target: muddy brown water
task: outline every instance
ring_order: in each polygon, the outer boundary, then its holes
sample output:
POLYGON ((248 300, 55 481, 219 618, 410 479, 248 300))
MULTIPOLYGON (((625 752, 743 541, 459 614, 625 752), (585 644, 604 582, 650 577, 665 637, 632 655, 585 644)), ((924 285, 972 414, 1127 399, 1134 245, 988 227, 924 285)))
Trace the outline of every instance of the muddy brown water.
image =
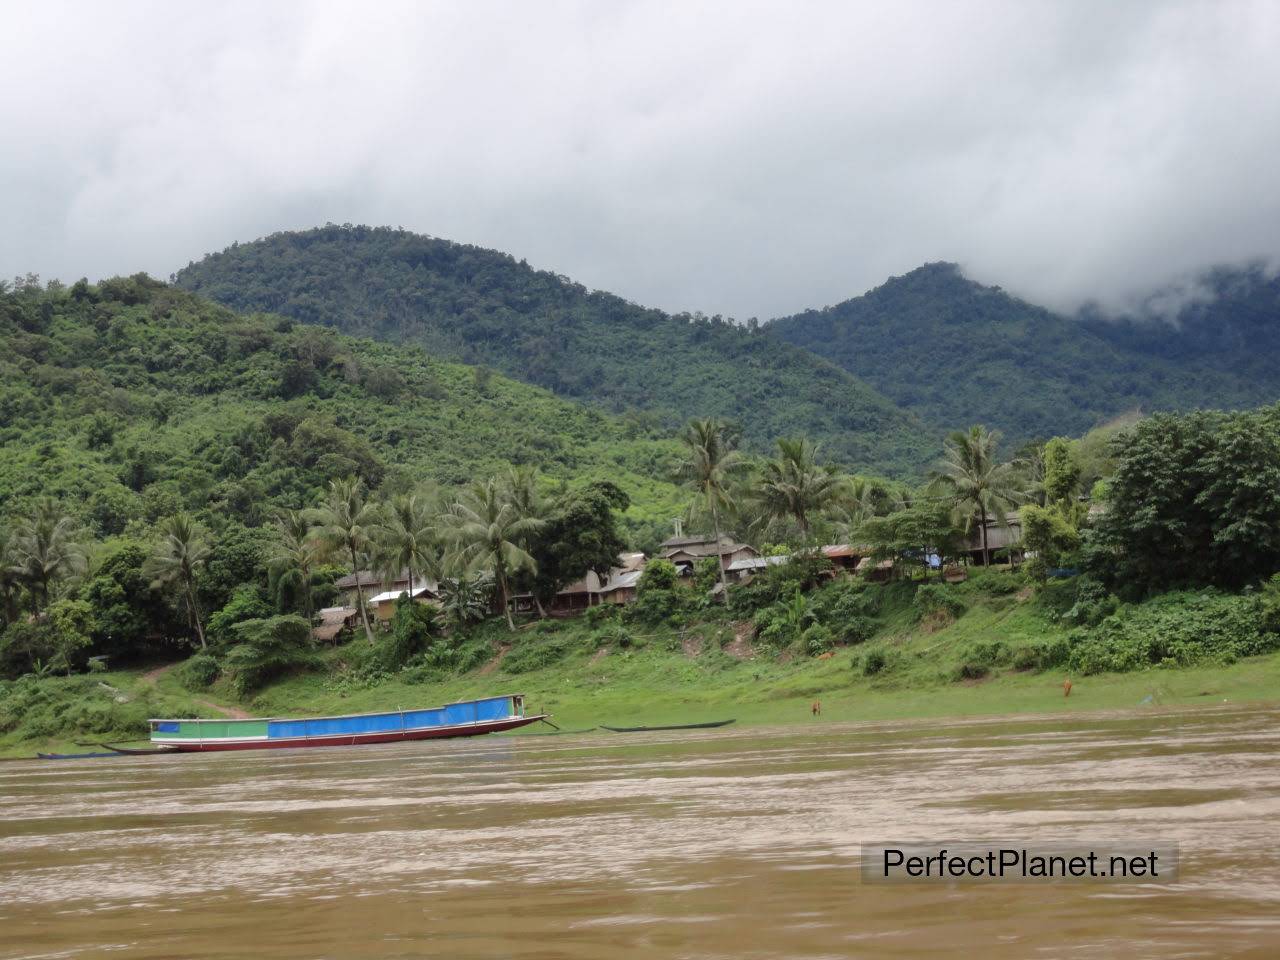
POLYGON ((1049 718, 729 729, 704 732, 474 740, 378 747, 0 765, 0 957, 381 958, 765 958, 922 957, 1168 958, 1280 957, 1280 707, 1225 708, 1049 718), (860 841, 898 839, 1179 843, 1182 857, 1178 880, 1151 884, 867 884, 858 875, 860 841))

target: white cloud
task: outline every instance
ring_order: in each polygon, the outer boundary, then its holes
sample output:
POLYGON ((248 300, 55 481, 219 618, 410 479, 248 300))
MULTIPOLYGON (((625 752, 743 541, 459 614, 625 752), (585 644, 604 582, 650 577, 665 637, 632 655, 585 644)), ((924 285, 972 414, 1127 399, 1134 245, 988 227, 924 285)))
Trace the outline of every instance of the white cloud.
POLYGON ((1116 304, 1208 264, 1280 256, 1280 7, 1263 2, 1125 4, 1081 2, 884 3, 512 3, 9 5, 0 44, 0 276, 29 270, 66 279, 146 270, 160 276, 233 241, 329 221, 385 223, 496 248, 644 303, 761 318, 844 299, 929 259, 959 260, 975 277, 1058 307, 1097 297, 1116 304))

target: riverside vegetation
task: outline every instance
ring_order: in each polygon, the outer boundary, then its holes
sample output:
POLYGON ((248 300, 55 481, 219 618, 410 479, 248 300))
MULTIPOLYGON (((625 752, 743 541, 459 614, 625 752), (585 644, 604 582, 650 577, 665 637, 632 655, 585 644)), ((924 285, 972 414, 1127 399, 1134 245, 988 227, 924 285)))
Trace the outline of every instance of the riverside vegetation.
POLYGON ((850 474, 807 438, 779 439, 771 456, 738 446, 738 431, 719 419, 696 420, 674 438, 649 425, 598 416, 529 386, 427 357, 419 348, 373 344, 267 315, 245 318, 142 276, 68 287, 25 279, 0 294, 0 330, 5 340, 1 485, 6 511, 0 531, 0 744, 10 752, 73 739, 140 735, 148 715, 215 715, 233 703, 272 715, 435 701, 514 685, 573 723, 678 716, 694 703, 764 720, 796 715, 796 700, 816 696, 864 715, 1044 707, 1051 676, 1121 674, 1097 681, 1095 704, 1215 694, 1274 695, 1280 609, 1280 406, 1242 413, 1163 414, 1001 454, 998 435, 979 427, 952 435, 926 478, 916 483, 850 474), (667 561, 649 561, 634 604, 593 608, 577 620, 516 622, 502 598, 524 591, 543 601, 590 569, 605 571, 623 548, 653 549, 667 518, 680 512, 695 529, 721 530, 787 559, 742 585, 726 584, 714 560, 681 581, 667 561), (330 647, 311 640, 309 617, 334 599, 339 575, 365 567, 387 576, 406 570, 441 581, 440 608, 401 601, 387 630, 374 629, 360 601, 360 625, 330 647), (971 568, 964 583, 944 583, 937 570, 967 551, 966 540, 1019 509, 1029 561, 971 568), (893 570, 889 583, 834 577, 816 544, 862 542, 893 570))

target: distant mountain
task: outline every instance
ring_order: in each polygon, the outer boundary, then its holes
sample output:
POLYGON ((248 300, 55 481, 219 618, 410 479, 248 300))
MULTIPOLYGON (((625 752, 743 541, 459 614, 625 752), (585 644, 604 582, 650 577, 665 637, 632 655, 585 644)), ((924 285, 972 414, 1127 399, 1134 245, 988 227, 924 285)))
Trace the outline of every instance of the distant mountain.
POLYGON ((1280 397, 1280 287, 1259 270, 1215 271, 1200 286, 1199 298, 1184 305, 1171 321, 1157 317, 1153 308, 1133 317, 1109 318, 1095 310, 1068 318, 965 278, 955 264, 933 263, 891 280, 864 295, 827 308, 772 321, 765 329, 781 340, 831 360, 932 424, 953 429, 980 422, 1003 430, 1014 444, 1033 438, 1082 433, 1100 421, 1125 410, 1254 406, 1280 397))
POLYGON ((669 430, 695 416, 717 415, 737 421, 749 446, 764 450, 779 436, 806 434, 820 443, 826 455, 854 467, 900 475, 916 472, 937 455, 939 435, 844 369, 756 330, 713 318, 648 309, 530 266, 503 253, 386 228, 330 226, 299 233, 282 233, 205 257, 176 273, 175 283, 241 311, 270 311, 359 335, 420 345, 435 356, 491 366, 511 376, 614 412, 636 409, 652 411, 669 430))

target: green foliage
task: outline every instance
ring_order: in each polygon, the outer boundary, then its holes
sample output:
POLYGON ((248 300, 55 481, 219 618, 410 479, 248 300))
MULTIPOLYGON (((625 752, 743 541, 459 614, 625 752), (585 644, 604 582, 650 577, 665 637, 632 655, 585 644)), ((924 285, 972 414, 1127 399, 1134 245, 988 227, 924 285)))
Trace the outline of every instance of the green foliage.
POLYGON ((221 666, 217 658, 207 653, 196 653, 190 657, 177 668, 176 675, 182 686, 191 691, 201 691, 210 688, 221 673, 221 666))
POLYGON ((248 582, 236 588, 225 605, 210 616, 208 623, 208 637, 211 642, 222 645, 233 643, 237 637, 235 629, 238 624, 247 620, 259 620, 272 616, 273 610, 264 598, 259 587, 248 582))
POLYGON ((230 676, 232 687, 238 696, 243 697, 284 673, 301 668, 318 666, 320 662, 311 645, 311 627, 304 619, 295 615, 281 615, 260 619, 243 620, 234 626, 233 631, 239 642, 229 649, 223 660, 224 672, 230 676))
POLYGON ((638 593, 642 596, 649 591, 669 591, 676 586, 678 575, 675 565, 670 561, 663 558, 654 558, 645 565, 638 584, 638 593))
POLYGON ((916 590, 913 600, 913 608, 918 621, 940 614, 952 620, 959 618, 965 612, 966 606, 961 596, 952 588, 945 584, 922 584, 916 590))
POLYGON ((462 629, 483 619, 489 610, 493 588, 492 580, 484 576, 472 577, 462 574, 442 580, 440 584, 442 611, 447 622, 456 630, 462 629))
MULTIPOLYGON (((638 594, 638 599, 623 609, 622 618, 625 623, 666 624, 678 625, 685 617, 693 599, 685 588, 680 587, 669 589, 650 587, 646 589, 642 587, 638 594)), ((647 572, 652 563, 645 568, 647 572)))
MULTIPOLYGON (((748 445, 763 451, 776 437, 804 434, 821 443, 834 457, 889 472, 905 472, 926 462, 934 443, 920 424, 846 372, 763 333, 719 317, 668 314, 582 287, 550 272, 536 271, 505 254, 390 229, 331 226, 300 233, 282 233, 212 255, 179 271, 177 283, 244 312, 271 310, 354 333, 421 345, 433 354, 489 366, 567 397, 593 402, 608 410, 648 408, 672 426, 694 413, 741 422, 748 445)), ((493 388, 474 373, 471 390, 482 397, 493 388)))
POLYGON ((861 661, 863 674, 869 677, 876 676, 886 671, 890 665, 890 659, 884 650, 874 649, 867 652, 861 661))
POLYGON ((1055 437, 1046 442, 1043 453, 1044 465, 1044 490, 1046 502, 1050 504, 1066 503, 1072 501, 1079 491, 1080 471, 1069 441, 1061 437, 1055 437))
POLYGON ((545 527, 538 533, 532 553, 537 569, 535 588, 545 603, 557 590, 581 578, 589 571, 604 575, 616 564, 618 555, 628 547, 618 528, 615 512, 625 511, 630 505, 629 497, 616 485, 607 481, 594 481, 580 488, 568 491, 556 499, 545 518, 545 527))
POLYGON ((552 639, 540 639, 532 642, 526 641, 522 642, 509 652, 502 662, 501 669, 508 674, 521 674, 547 668, 563 660, 573 645, 568 637, 557 637, 552 639))
POLYGON ((1280 567, 1280 405, 1251 413, 1198 412, 1185 415, 1158 415, 1143 421, 1117 443, 1118 466, 1109 486, 1108 509, 1098 522, 1095 541, 1098 549, 1090 553, 1096 575, 1134 595, 1183 585, 1212 584, 1234 588, 1266 577, 1280 567))
POLYGON ((1035 554, 1027 562, 1026 568, 1029 576, 1041 583, 1047 581, 1049 570, 1060 565, 1063 555, 1077 548, 1080 542, 1079 533, 1067 520, 1056 506, 1040 507, 1033 504, 1022 508, 1019 515, 1022 525, 1022 541, 1024 549, 1035 554))
POLYGON ((816 656, 830 651, 836 643, 836 639, 831 630, 819 623, 814 623, 805 629, 801 637, 802 648, 811 656, 816 656))
POLYGON ((396 609, 392 619, 391 632, 378 640, 379 663, 387 672, 393 672, 404 667, 413 656, 426 649, 438 635, 436 610, 430 605, 413 601, 402 595, 396 602, 396 609))
MULTIPOLYGON (((1280 280, 1256 268, 1218 272, 1200 280, 1213 297, 1188 303, 1173 326, 1158 316, 1125 322, 1099 316, 1065 317, 965 278, 955 264, 932 263, 890 280, 858 298, 768 323, 768 333, 830 360, 929 422, 943 427, 979 422, 1001 429, 1016 447, 1033 438, 1080 433, 1125 410, 1252 406, 1273 401, 1280 392, 1280 329, 1273 321, 1280 280)), ((1086 486, 1098 476, 1082 457, 1086 486)))
POLYGON ((1172 592, 1137 606, 1125 606, 1093 628, 1079 629, 1070 634, 1069 669, 1083 674, 1144 669, 1156 666, 1187 666, 1200 663, 1231 663, 1242 657, 1264 653, 1280 647, 1280 634, 1264 630, 1263 605, 1257 594, 1229 595, 1210 590, 1203 592, 1172 592))

